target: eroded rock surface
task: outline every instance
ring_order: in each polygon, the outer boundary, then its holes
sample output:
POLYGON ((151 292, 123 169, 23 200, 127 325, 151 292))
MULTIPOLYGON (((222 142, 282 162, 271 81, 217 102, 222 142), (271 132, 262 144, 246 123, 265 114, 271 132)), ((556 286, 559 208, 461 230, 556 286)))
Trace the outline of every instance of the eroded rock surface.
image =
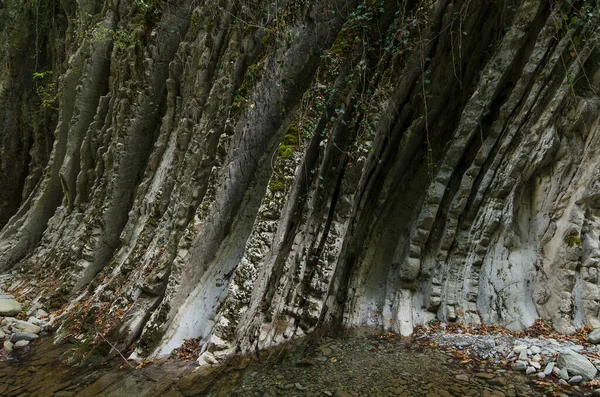
POLYGON ((0 67, 0 103, 6 122, 0 126, 0 225, 0 270, 19 269, 13 291, 26 293, 49 311, 60 336, 76 336, 80 348, 73 360, 91 360, 135 347, 134 358, 166 355, 190 338, 199 341, 202 364, 217 361, 236 352, 250 352, 313 332, 320 327, 369 326, 410 335, 414 325, 432 320, 496 323, 519 330, 540 317, 568 334, 583 326, 599 327, 600 175, 598 5, 592 2, 520 0, 512 3, 456 1, 198 1, 77 2, 65 0, 45 3, 7 1, 1 10, 4 63, 0 67), (36 109, 35 117, 24 119, 23 110, 36 109))

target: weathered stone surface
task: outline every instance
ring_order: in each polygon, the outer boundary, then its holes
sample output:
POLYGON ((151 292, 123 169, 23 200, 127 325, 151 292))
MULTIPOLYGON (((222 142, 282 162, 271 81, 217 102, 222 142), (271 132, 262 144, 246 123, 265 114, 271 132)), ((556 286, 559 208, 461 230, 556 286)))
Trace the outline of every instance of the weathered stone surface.
POLYGON ((597 370, 591 362, 585 357, 567 348, 560 351, 558 355, 557 362, 558 366, 563 370, 566 369, 570 375, 581 375, 585 381, 593 380, 597 373, 597 370))
POLYGON ((5 316, 12 316, 16 315, 21 312, 22 308, 19 302, 13 299, 0 299, 0 315, 5 316))
POLYGON ((5 340, 3 344, 3 348, 5 352, 9 354, 10 353, 12 352, 14 345, 13 343, 7 340, 5 340))
POLYGON ((40 336, 34 333, 24 332, 17 332, 11 335, 11 342, 26 341, 31 341, 36 339, 40 336))
POLYGON ((14 343, 14 348, 17 349, 23 348, 29 345, 30 341, 28 340, 19 340, 14 343))
MULTIPOLYGON (((2 11, 16 16, 0 26, 0 104, 4 122, 0 126, 0 270, 21 269, 12 287, 67 311, 55 323, 64 336, 73 331, 87 341, 105 328, 121 352, 136 344, 132 358, 167 355, 188 339, 201 340, 202 363, 211 364, 238 352, 249 353, 328 326, 368 326, 409 336, 415 325, 433 320, 496 323, 520 330, 541 317, 565 334, 585 325, 599 326, 600 134, 599 129, 597 24, 576 7, 552 7, 552 2, 525 0, 507 10, 485 1, 479 8, 448 1, 384 2, 378 7, 355 0, 234 2, 159 0, 151 2, 70 2, 68 6, 45 9, 41 18, 29 2, 10 2, 2 11), (59 21, 24 35, 14 26, 38 26, 39 19, 59 21), (457 11, 466 31, 454 35, 457 11), (579 21, 558 29, 564 19, 579 21)), ((98 344, 91 356, 111 353, 98 344)))
POLYGON ((594 329, 593 331, 589 333, 588 338, 588 342, 591 343, 596 344, 600 343, 600 328, 598 329, 594 329))

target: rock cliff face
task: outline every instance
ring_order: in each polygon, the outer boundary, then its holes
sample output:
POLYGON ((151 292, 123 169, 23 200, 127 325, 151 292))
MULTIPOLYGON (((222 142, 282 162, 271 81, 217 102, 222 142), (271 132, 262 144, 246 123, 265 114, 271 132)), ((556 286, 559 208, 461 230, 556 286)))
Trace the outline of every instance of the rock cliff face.
POLYGON ((600 326, 600 128, 598 23, 600 7, 596 1, 349 0, 141 0, 135 1, 5 0, 0 3, 1 66, 0 73, 0 226, 0 270, 18 269, 14 289, 55 311, 58 334, 77 336, 81 347, 74 360, 106 355, 109 341, 123 351, 134 348, 133 357, 165 355, 192 337, 202 345, 201 363, 283 342, 325 327, 369 326, 410 335, 414 325, 432 320, 496 323, 519 330, 540 317, 564 333, 586 325, 600 326))

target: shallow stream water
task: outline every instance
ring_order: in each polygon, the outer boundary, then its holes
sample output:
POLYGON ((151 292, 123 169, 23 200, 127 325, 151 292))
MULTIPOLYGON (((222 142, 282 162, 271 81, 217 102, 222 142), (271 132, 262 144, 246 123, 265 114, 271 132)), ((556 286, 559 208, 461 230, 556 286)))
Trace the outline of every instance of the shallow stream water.
POLYGON ((118 358, 106 364, 84 368, 72 367, 59 363, 59 358, 71 345, 54 346, 49 338, 40 341, 17 359, 0 363, 0 396, 13 397, 92 397, 97 396, 136 397, 243 396, 417 396, 438 397, 461 396, 506 397, 546 395, 541 389, 532 387, 531 379, 521 374, 489 366, 484 362, 462 363, 450 353, 420 346, 413 340, 379 338, 370 333, 316 341, 307 341, 291 344, 284 348, 261 353, 259 357, 236 358, 222 367, 196 370, 194 363, 172 359, 156 361, 140 369, 134 369, 118 358))

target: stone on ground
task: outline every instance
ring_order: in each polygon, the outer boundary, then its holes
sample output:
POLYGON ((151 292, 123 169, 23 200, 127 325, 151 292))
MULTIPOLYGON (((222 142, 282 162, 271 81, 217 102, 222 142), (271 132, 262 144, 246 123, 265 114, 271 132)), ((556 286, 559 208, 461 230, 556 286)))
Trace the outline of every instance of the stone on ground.
POLYGON ((21 312, 22 308, 19 302, 13 299, 0 299, 0 315, 5 316, 11 316, 16 315, 21 312))
POLYGON ((24 340, 19 340, 14 344, 14 348, 22 348, 28 345, 29 345, 30 341, 24 340))
POLYGON ((597 344, 600 343, 600 328, 596 329, 594 329, 588 336, 588 342, 593 344, 597 344))
POLYGON ((581 375, 585 381, 593 380, 598 371, 590 361, 585 357, 577 353, 570 349, 566 348, 559 352, 557 363, 561 369, 566 369, 570 375, 581 375))
POLYGON ((34 333, 24 332, 16 332, 11 336, 11 340, 12 342, 25 341, 31 341, 38 338, 39 337, 38 335, 34 333))

